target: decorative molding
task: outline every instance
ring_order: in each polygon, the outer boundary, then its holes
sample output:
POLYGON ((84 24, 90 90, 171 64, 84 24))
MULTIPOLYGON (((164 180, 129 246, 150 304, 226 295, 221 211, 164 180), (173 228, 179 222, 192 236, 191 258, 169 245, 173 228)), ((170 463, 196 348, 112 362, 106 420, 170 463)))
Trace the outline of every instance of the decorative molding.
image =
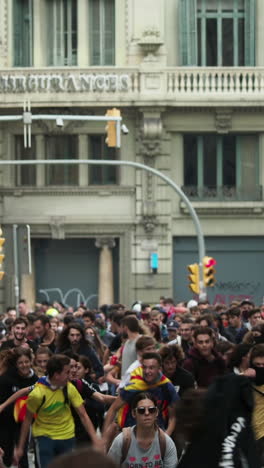
MULTIPOLYGON (((65 225, 65 237, 73 239, 86 238, 98 238, 101 234, 101 237, 108 238, 119 238, 129 233, 134 230, 134 225, 131 224, 126 226, 127 225, 114 224, 110 225, 94 224, 88 224, 84 222, 74 222, 71 225, 67 219, 67 225, 65 225)), ((44 238, 50 238, 51 236, 50 224, 40 222, 39 224, 31 223, 31 236, 37 238, 43 237, 44 238)))
POLYGON ((143 60, 143 62, 157 62, 157 58, 156 53, 157 52, 159 48, 164 42, 165 41, 161 40, 160 33, 159 29, 155 26, 149 26, 143 31, 142 36, 138 42, 138 44, 142 49, 145 56, 143 60))
POLYGON ((219 109, 218 107, 215 111, 215 123, 216 131, 221 134, 225 134, 229 132, 231 130, 232 126, 232 110, 228 108, 224 109, 224 108, 219 109))
MULTIPOLYGON (((264 202, 200 202, 191 202, 194 208, 198 214, 211 216, 240 217, 243 215, 247 215, 257 217, 263 217, 264 211, 264 202)), ((180 202, 180 208, 182 213, 189 215, 189 210, 183 202, 180 202)))
POLYGON ((157 225, 158 224, 157 219, 155 215, 147 215, 147 214, 142 216, 141 223, 143 225, 147 238, 147 239, 151 238, 155 229, 155 228, 157 225))
MULTIPOLYGON (((138 137, 139 144, 139 152, 143 158, 152 158, 160 154, 161 150, 161 142, 160 144, 163 129, 161 117, 161 113, 156 111, 152 111, 150 110, 146 111, 142 110, 143 115, 142 118, 141 127, 139 131, 139 139, 138 137)), ((145 163, 149 163, 149 161, 145 163)))
POLYGON ((114 238, 110 237, 97 237, 95 243, 95 245, 96 247, 102 249, 100 248, 106 247, 109 249, 113 249, 116 245, 114 238))
POLYGON ((142 132, 143 138, 150 139, 156 139, 161 137, 163 126, 162 128, 161 112, 157 112, 156 110, 151 111, 147 110, 149 111, 143 111, 142 126, 142 132))
POLYGON ((52 239, 57 239, 61 240, 65 239, 65 217, 61 216, 50 217, 50 223, 51 235, 52 239))
POLYGON ((70 197, 75 196, 88 196, 105 197, 118 196, 122 197, 127 196, 133 196, 135 192, 135 188, 133 187, 118 186, 114 187, 107 186, 107 188, 99 186, 92 187, 27 187, 0 188, 0 196, 12 196, 16 197, 31 196, 66 196, 70 197))

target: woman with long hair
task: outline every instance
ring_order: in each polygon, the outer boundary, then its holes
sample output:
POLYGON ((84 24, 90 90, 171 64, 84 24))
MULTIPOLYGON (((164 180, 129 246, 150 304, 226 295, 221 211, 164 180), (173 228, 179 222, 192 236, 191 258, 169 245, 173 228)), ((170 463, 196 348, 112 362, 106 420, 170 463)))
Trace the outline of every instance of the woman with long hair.
MULTIPOLYGON (((34 385, 38 378, 33 369, 32 370, 33 358, 31 348, 17 347, 12 352, 12 358, 9 354, 8 367, 4 373, 0 377, 0 404, 4 403, 7 399, 19 390, 34 385)), ((21 424, 16 422, 13 414, 15 405, 11 404, 2 411, 0 415, 0 446, 4 451, 3 461, 6 466, 10 466, 12 463, 14 447, 19 437, 21 424)), ((24 468, 28 468, 27 448, 19 463, 19 467, 24 468)))
POLYGON ((124 431, 115 438, 109 450, 109 454, 116 462, 120 466, 130 467, 132 462, 134 466, 154 466, 166 468, 175 468, 177 465, 177 454, 175 446, 170 437, 158 427, 157 422, 158 413, 159 411, 156 398, 151 394, 147 392, 140 392, 134 398, 131 405, 133 415, 136 421, 136 425, 131 428, 129 427, 122 430, 124 431))
POLYGON ((89 326, 85 329, 86 337, 90 343, 91 343, 95 350, 101 362, 104 364, 103 359, 104 361, 104 353, 106 349, 106 346, 102 341, 95 327, 89 326))

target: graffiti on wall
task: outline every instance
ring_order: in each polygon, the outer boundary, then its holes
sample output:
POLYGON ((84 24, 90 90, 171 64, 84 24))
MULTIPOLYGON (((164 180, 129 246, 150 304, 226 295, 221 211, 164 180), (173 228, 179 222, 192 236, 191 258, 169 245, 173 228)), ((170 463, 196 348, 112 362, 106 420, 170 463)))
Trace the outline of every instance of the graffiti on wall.
POLYGON ((67 306, 67 307, 72 306, 77 306, 82 303, 89 308, 95 308, 97 305, 97 301, 98 295, 93 293, 86 297, 85 293, 83 293, 80 289, 76 288, 70 289, 63 293, 63 291, 59 288, 50 288, 46 289, 38 289, 39 294, 44 296, 40 298, 40 302, 42 300, 48 301, 49 303, 53 303, 54 301, 61 302, 67 306))

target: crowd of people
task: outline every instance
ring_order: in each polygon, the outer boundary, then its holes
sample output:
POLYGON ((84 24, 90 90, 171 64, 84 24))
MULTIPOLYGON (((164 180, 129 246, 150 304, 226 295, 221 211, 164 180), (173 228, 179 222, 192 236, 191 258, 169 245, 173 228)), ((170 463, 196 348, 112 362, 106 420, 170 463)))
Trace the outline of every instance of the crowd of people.
POLYGON ((108 453, 117 465, 129 468, 167 468, 208 467, 261 468, 264 463, 264 305, 257 306, 250 300, 212 305, 208 302, 191 300, 177 304, 170 298, 161 297, 157 304, 136 302, 129 308, 122 304, 105 305, 95 310, 89 310, 82 304, 75 308, 57 302, 36 304, 35 310, 31 312, 25 300, 21 300, 17 308, 10 307, 0 317, 0 447, 3 467, 17 464, 22 468, 29 468, 28 453, 34 454, 35 468, 45 468, 58 456, 66 453, 77 447, 90 445, 102 452, 108 453))

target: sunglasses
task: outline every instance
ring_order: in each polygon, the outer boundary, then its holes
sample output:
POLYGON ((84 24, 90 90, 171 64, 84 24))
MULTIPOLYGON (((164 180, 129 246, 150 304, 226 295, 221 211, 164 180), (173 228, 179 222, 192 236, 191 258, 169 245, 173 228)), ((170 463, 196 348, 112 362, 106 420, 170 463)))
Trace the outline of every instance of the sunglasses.
POLYGON ((146 414, 146 410, 148 410, 148 413, 151 414, 155 414, 157 410, 157 407, 154 406, 150 407, 138 407, 134 409, 138 412, 137 413, 141 415, 146 414))

